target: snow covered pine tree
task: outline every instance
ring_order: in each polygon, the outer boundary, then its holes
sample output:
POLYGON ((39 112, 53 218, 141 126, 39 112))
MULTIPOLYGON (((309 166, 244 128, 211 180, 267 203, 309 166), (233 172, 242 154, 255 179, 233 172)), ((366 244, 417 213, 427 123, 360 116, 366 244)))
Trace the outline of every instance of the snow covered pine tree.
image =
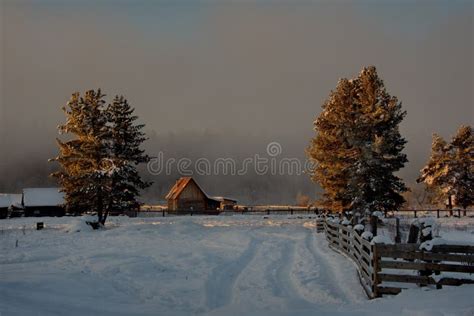
POLYGON ((454 205, 466 208, 474 204, 474 132, 472 127, 468 126, 461 126, 449 144, 441 137, 436 134, 433 137, 431 156, 426 166, 421 170, 421 174, 417 181, 424 182, 428 190, 435 193, 435 202, 441 203, 447 200, 449 209, 454 205))
POLYGON ((147 162, 149 158, 138 148, 145 139, 140 131, 144 125, 134 125, 136 117, 132 115, 133 111, 123 97, 116 97, 113 104, 107 106, 104 100, 105 95, 100 90, 88 90, 82 98, 78 93, 74 93, 68 103, 63 109, 67 119, 65 124, 58 127, 60 134, 74 134, 73 139, 64 142, 58 139, 59 156, 50 160, 59 162, 61 170, 51 175, 57 177, 65 196, 67 211, 78 214, 88 211, 97 212, 98 220, 96 227, 104 225, 110 211, 120 205, 120 210, 137 205, 136 198, 138 194, 138 188, 144 188, 150 184, 141 181, 140 177, 136 169, 136 163, 147 162))
POLYGON ((383 82, 378 76, 375 67, 367 67, 362 70, 357 78, 351 80, 341 79, 337 86, 323 106, 323 111, 314 123, 316 134, 306 151, 315 166, 311 174, 312 180, 319 183, 324 190, 323 205, 334 211, 347 210, 366 212, 396 210, 403 204, 404 200, 400 193, 406 191, 404 183, 393 174, 405 165, 407 159, 402 151, 406 142, 400 135, 398 126, 406 114, 401 108, 401 103, 386 92, 383 82))

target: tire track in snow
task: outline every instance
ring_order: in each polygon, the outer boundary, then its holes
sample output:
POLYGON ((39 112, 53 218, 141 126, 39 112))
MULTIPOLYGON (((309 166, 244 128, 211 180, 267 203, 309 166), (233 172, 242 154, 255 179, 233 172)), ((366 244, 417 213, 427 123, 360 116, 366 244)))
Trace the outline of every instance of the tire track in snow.
POLYGON ((253 259, 256 253, 259 240, 252 236, 251 239, 246 249, 239 258, 227 262, 214 268, 209 278, 207 279, 205 287, 206 291, 206 304, 209 309, 215 309, 229 304, 232 300, 234 285, 238 277, 253 259))
MULTIPOLYGON (((329 253, 334 251, 330 249, 326 250, 322 249, 319 243, 314 241, 314 235, 312 231, 309 230, 305 239, 305 244, 314 259, 315 263, 319 265, 319 279, 325 286, 331 296, 336 300, 344 303, 357 301, 356 294, 352 292, 355 290, 350 286, 348 285, 354 282, 347 282, 350 280, 342 280, 340 274, 346 268, 336 261, 339 260, 351 260, 344 258, 331 260, 330 255, 339 256, 337 253, 329 253)), ((357 276, 355 271, 353 277, 357 284, 357 276)), ((348 266, 352 263, 348 262, 348 266)), ((358 283, 357 286, 361 287, 358 283)))
POLYGON ((281 259, 269 265, 267 271, 266 275, 271 285, 273 295, 279 298, 285 299, 287 301, 286 305, 290 307, 300 308, 305 306, 309 306, 311 303, 301 296, 297 290, 291 277, 291 271, 295 261, 296 241, 292 240, 285 240, 285 244, 282 246, 278 246, 281 253, 281 259))

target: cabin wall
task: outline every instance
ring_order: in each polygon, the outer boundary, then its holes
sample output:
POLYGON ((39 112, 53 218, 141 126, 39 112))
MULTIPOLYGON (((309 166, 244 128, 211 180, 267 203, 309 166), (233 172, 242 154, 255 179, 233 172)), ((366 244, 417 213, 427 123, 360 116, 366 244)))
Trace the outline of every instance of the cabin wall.
POLYGON ((221 207, 221 202, 219 201, 208 199, 207 198, 207 202, 206 209, 211 210, 216 210, 221 207))
POLYGON ((206 209, 206 197, 197 185, 192 181, 191 181, 181 192, 177 199, 171 201, 171 206, 172 206, 171 210, 189 210, 198 211, 206 209))
POLYGON ((220 206, 222 210, 231 210, 233 209, 235 205, 237 205, 236 201, 227 199, 225 199, 221 202, 220 206))
POLYGON ((36 207, 30 206, 32 207, 25 207, 24 210, 25 217, 46 216, 64 216, 65 214, 65 208, 60 206, 48 206, 36 207))
POLYGON ((8 207, 1 207, 0 210, 0 219, 4 219, 7 218, 8 214, 8 207))

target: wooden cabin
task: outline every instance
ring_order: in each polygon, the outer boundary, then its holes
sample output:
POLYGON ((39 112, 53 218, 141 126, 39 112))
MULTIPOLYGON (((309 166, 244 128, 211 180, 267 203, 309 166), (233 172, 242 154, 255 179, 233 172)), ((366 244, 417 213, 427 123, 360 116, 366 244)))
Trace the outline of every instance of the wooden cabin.
POLYGON ((23 190, 23 204, 25 216, 65 216, 65 208, 64 206, 65 202, 63 193, 59 191, 59 188, 28 188, 23 190))
POLYGON ((230 203, 230 201, 236 202, 235 200, 226 198, 226 202, 224 202, 223 198, 215 198, 210 196, 205 193, 193 178, 189 177, 182 177, 177 181, 166 196, 166 199, 168 203, 168 211, 184 212, 216 213, 223 209, 223 203, 230 203))
POLYGON ((4 219, 11 215, 13 209, 16 210, 22 210, 22 194, 0 194, 0 219, 4 219))

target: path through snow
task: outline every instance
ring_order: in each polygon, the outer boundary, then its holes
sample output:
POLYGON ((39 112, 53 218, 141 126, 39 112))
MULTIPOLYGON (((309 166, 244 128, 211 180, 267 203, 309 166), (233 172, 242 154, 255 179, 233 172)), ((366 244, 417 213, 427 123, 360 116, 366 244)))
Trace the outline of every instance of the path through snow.
POLYGON ((368 302, 357 278, 356 270, 351 261, 329 249, 323 235, 314 232, 314 219, 279 216, 269 218, 238 216, 226 217, 179 217, 136 219, 112 218, 106 230, 76 232, 79 218, 42 218, 47 228, 41 231, 34 230, 35 218, 16 219, 0 221, 0 315, 47 315, 56 314, 81 315, 186 315, 195 314, 218 315, 314 315, 319 313, 328 315, 365 314, 377 303, 368 302))

